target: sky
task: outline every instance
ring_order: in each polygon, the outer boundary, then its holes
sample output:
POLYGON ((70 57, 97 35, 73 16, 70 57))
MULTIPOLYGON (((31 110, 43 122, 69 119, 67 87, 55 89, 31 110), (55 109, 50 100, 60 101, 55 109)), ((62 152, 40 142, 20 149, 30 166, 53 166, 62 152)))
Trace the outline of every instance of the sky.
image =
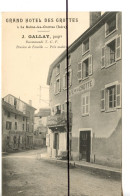
MULTIPOLYGON (((26 12, 12 12, 8 13, 4 12, 6 13, 2 13, 2 97, 6 96, 7 94, 11 94, 15 96, 28 103, 29 100, 32 100, 32 104, 35 108, 39 109, 41 107, 48 107, 49 99, 49 86, 46 86, 49 67, 52 62, 65 50, 66 44, 66 29, 64 28, 66 24, 64 20, 66 16, 64 12, 33 12, 28 13, 26 12), (37 44, 29 43, 35 41, 43 41, 43 43, 37 44), (33 36, 40 35, 45 37, 42 38, 34 38, 33 36), (54 42, 48 44, 44 43, 48 40, 54 42), (35 28, 33 27, 44 26, 44 28, 35 28), (56 27, 54 28, 49 28, 51 26, 56 27), (39 96, 41 93, 41 101, 39 96), (41 85, 41 91, 39 90, 41 85), (49 39, 46 37, 49 36, 49 39)), ((72 12, 68 14, 70 19, 69 26, 69 45, 85 31, 89 26, 89 12, 72 12)))

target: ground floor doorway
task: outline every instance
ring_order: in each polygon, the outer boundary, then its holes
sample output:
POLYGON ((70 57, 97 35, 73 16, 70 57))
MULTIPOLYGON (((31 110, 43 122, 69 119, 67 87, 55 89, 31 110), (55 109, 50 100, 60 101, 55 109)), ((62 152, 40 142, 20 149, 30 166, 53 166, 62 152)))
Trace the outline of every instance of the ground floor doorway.
POLYGON ((88 130, 88 131, 83 130, 85 131, 80 131, 80 150, 81 160, 86 160, 84 161, 90 162, 90 158, 91 148, 91 131, 88 130))

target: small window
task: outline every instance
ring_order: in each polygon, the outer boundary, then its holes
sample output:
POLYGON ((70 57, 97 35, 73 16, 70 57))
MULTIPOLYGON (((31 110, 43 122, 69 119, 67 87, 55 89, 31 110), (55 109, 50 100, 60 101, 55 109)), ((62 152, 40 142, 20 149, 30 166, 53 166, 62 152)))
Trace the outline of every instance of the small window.
POLYGON ((23 121, 25 121, 25 117, 23 117, 23 121))
POLYGON ((24 123, 23 125, 23 131, 24 129, 24 123))
POLYGON ((106 90, 108 90, 108 106, 111 110, 111 108, 115 108, 116 106, 116 86, 111 86, 113 87, 110 87, 106 90))
POLYGON ((10 117, 10 112, 8 112, 7 116, 10 117))
POLYGON ((116 109, 117 108, 121 108, 121 85, 119 84, 113 84, 115 85, 108 86, 104 89, 101 90, 101 111, 112 111, 116 109))
POLYGON ((61 105, 57 105, 56 107, 55 105, 55 114, 61 114, 61 105))
POLYGON ((78 65, 78 71, 77 76, 79 81, 88 77, 91 75, 92 75, 93 71, 92 56, 93 55, 89 55, 87 58, 80 63, 78 65))
POLYGON ((17 130, 17 122, 15 122, 15 130, 17 130))
POLYGON ((11 130, 12 126, 12 122, 6 121, 6 128, 7 130, 11 130))
POLYGON ((116 36, 115 38, 108 42, 106 44, 103 48, 102 46, 101 53, 101 69, 107 67, 111 66, 112 65, 117 61, 121 59, 121 36, 119 35, 120 36, 116 36))
POLYGON ((17 119, 17 115, 15 115, 15 119, 17 119))
POLYGON ((82 73, 83 79, 89 76, 89 66, 88 59, 86 59, 82 64, 82 73))
POLYGON ((87 53, 85 52, 89 51, 89 39, 88 39, 84 41, 82 45, 82 54, 87 53))
POLYGON ((56 82, 54 84, 54 93, 56 94, 60 92, 60 77, 58 77, 57 79, 56 77, 56 82))
POLYGON ((117 26, 116 21, 116 14, 114 15, 110 18, 109 19, 106 23, 105 25, 106 29, 105 31, 106 35, 107 36, 113 32, 114 31, 115 31, 117 26))

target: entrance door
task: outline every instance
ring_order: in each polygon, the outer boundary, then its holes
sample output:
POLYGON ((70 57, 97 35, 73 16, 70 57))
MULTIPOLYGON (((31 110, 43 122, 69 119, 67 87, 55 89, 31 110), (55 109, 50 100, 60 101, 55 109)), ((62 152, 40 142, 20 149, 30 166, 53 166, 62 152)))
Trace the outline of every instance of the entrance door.
POLYGON ((54 149, 56 149, 56 157, 58 155, 59 143, 59 135, 60 134, 56 133, 54 135, 54 149))
POLYGON ((91 131, 80 131, 80 147, 81 159, 86 161, 89 162, 90 162, 90 151, 91 147, 90 149, 91 143, 91 131))

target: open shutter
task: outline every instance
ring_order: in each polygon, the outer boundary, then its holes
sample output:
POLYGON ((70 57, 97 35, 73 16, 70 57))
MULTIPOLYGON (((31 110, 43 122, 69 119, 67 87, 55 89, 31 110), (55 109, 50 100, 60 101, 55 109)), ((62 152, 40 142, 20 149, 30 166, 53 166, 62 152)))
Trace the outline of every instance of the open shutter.
POLYGON ((73 85, 72 84, 72 70, 70 70, 69 75, 70 73, 69 82, 69 86, 73 85))
POLYGON ((91 55, 88 60, 89 62, 89 75, 92 75, 93 71, 92 60, 92 55, 91 55))
POLYGON ((59 83, 58 90, 60 93, 61 87, 61 81, 59 77, 59 83))
POLYGON ((116 39, 116 60, 119 60, 121 57, 121 36, 118 36, 116 39))
POLYGON ((54 82, 54 94, 56 94, 56 82, 54 82))
POLYGON ((105 47, 102 47, 102 51, 101 62, 101 69, 105 67, 105 47))
POLYGON ((46 134, 46 146, 50 146, 50 135, 48 134, 46 134))
POLYGON ((116 108, 120 108, 121 106, 121 86, 122 85, 118 84, 116 86, 116 108))
POLYGON ((81 80, 82 78, 82 63, 80 63, 82 62, 78 63, 78 75, 77 73, 78 77, 78 80, 81 80))
POLYGON ((88 94, 85 98, 85 103, 86 101, 85 106, 85 111, 86 109, 85 113, 88 114, 89 112, 89 97, 88 94))
POLYGON ((101 111, 105 111, 105 89, 102 89, 101 92, 101 111))
POLYGON ((65 75, 63 75, 63 89, 65 89, 65 75))

